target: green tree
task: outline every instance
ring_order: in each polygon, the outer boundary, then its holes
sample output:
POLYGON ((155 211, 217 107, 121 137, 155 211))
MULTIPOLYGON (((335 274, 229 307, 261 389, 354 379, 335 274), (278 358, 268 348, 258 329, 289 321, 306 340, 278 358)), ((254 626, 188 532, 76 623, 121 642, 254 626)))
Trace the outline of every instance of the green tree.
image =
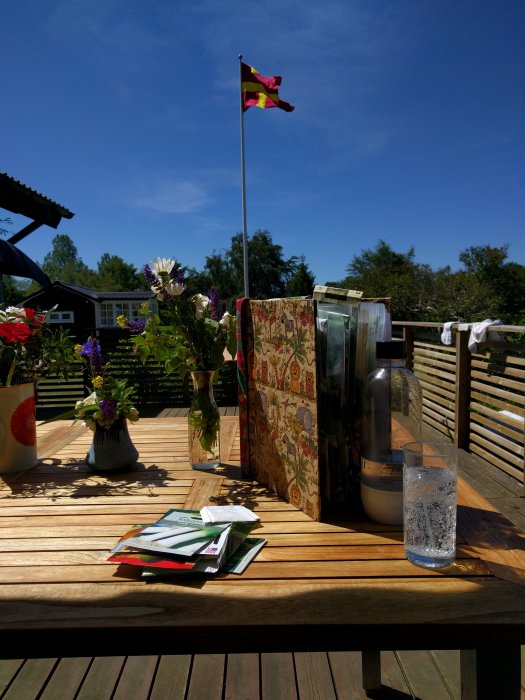
POLYGON ((405 253, 397 253, 384 240, 379 240, 376 248, 362 251, 360 255, 354 257, 347 268, 348 276, 334 285, 363 291, 365 297, 391 297, 392 319, 409 321, 428 320, 429 313, 432 308, 433 272, 428 265, 419 264, 414 261, 415 252, 413 246, 405 253))
MULTIPOLYGON (((258 230, 248 241, 248 261, 250 297, 257 298, 285 297, 288 284, 297 267, 297 259, 293 257, 289 259, 284 258, 281 245, 273 243, 271 235, 268 231, 258 230)), ((217 288, 221 297, 229 302, 230 308, 233 301, 244 295, 244 266, 242 233, 236 233, 231 240, 231 247, 223 253, 214 252, 211 256, 207 257, 204 270, 200 272, 193 270, 188 271, 188 282, 192 291, 209 290, 213 285, 217 288)))
POLYGON ((488 318, 498 318, 508 324, 521 324, 525 319, 525 267, 515 262, 507 262, 508 252, 508 245, 497 247, 485 245, 471 247, 461 252, 459 258, 465 267, 466 272, 471 281, 473 288, 472 293, 481 298, 485 297, 487 301, 483 309, 469 319, 473 321, 488 318))
MULTIPOLYGON (((4 306, 17 305, 28 294, 30 289, 34 286, 35 290, 41 288, 38 284, 29 279, 21 278, 0 274, 0 303, 4 306)), ((12 233, 6 226, 12 226, 12 220, 8 217, 4 218, 0 218, 0 236, 6 236, 12 233)))
POLYGON ((498 277, 508 255, 508 245, 497 247, 487 245, 483 246, 472 246, 460 253, 459 258, 468 273, 489 279, 498 277))
POLYGON ((287 296, 306 296, 312 294, 315 283, 315 278, 305 261, 305 257, 304 255, 300 257, 295 270, 291 276, 287 285, 286 290, 287 296))
POLYGON ((16 278, 8 275, 1 276, 0 282, 3 286, 3 293, 4 297, 3 301, 3 305, 8 306, 20 304, 19 303, 27 294, 28 285, 23 283, 16 278))
POLYGON ((9 229, 5 228, 3 224, 12 225, 12 221, 10 218, 6 217, 7 218, 0 218, 0 235, 4 236, 10 233, 9 229))
POLYGON ((45 256, 42 268, 52 281, 58 280, 93 288, 96 286, 96 273, 87 266, 78 255, 78 251, 71 238, 66 234, 58 234, 53 238, 52 245, 52 251, 45 256))
POLYGON ((495 318, 498 314, 499 301, 495 299, 490 289, 480 284, 473 275, 463 270, 452 272, 449 266, 437 271, 434 275, 433 293, 428 316, 425 320, 440 322, 445 320, 470 322, 482 320, 491 317, 495 318))
MULTIPOLYGON (((283 258, 282 246, 273 243, 271 235, 268 231, 257 230, 248 241, 248 261, 250 296, 254 298, 263 298, 283 297, 286 291, 286 287, 291 276, 295 270, 295 258, 287 259, 283 258)), ((235 271, 237 279, 243 280, 243 255, 242 234, 238 233, 232 239, 232 246, 229 252, 229 260, 235 271)))
POLYGON ((147 284, 143 275, 139 275, 135 266, 127 263, 119 256, 104 253, 98 262, 97 267, 97 289, 100 291, 133 291, 147 288, 147 284))
POLYGON ((375 249, 364 250, 359 256, 355 256, 347 268, 348 277, 332 285, 362 290, 365 297, 390 297, 392 301, 392 316, 394 320, 415 321, 440 321, 449 320, 472 322, 488 318, 501 319, 504 323, 521 325, 525 320, 525 267, 516 263, 506 262, 508 247, 474 246, 461 252, 459 258, 465 269, 453 272, 449 266, 433 271, 428 265, 415 263, 415 248, 411 248, 405 253, 398 253, 380 239, 375 249))

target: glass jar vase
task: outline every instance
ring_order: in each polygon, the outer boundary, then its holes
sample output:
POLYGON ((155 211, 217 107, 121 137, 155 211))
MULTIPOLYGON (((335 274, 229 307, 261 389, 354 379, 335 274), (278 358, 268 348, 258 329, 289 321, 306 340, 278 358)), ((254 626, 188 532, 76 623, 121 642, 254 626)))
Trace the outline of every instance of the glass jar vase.
POLYGON ((213 386, 215 370, 207 371, 191 371, 191 376, 193 384, 193 396, 188 415, 188 426, 189 458, 192 469, 203 471, 211 471, 220 465, 220 414, 214 397, 213 386))

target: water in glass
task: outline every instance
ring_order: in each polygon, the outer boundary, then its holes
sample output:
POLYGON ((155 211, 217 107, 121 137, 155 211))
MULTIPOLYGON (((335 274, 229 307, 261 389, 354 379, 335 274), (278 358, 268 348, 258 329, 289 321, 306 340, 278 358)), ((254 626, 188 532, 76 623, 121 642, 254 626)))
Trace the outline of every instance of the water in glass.
POLYGON ((443 568, 453 563, 455 558, 456 540, 456 472, 443 467, 404 467, 403 484, 405 550, 408 560, 417 565, 427 568, 443 568))

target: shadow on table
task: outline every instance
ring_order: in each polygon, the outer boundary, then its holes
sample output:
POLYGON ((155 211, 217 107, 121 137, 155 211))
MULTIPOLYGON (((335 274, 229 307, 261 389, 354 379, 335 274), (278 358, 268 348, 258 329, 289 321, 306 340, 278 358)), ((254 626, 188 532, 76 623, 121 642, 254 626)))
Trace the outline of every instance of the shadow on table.
POLYGON ((476 556, 486 563, 493 574, 498 577, 525 586, 525 567, 523 553, 525 549, 525 534, 498 512, 490 510, 459 505, 457 513, 458 523, 458 531, 476 556))
POLYGON ((25 498, 35 496, 43 496, 53 499, 60 497, 81 498, 105 495, 138 495, 146 490, 154 497, 156 488, 173 484, 173 478, 169 471, 155 464, 135 463, 132 467, 117 471, 94 471, 82 460, 44 459, 34 468, 26 472, 7 475, 3 475, 3 480, 10 489, 5 498, 25 498))

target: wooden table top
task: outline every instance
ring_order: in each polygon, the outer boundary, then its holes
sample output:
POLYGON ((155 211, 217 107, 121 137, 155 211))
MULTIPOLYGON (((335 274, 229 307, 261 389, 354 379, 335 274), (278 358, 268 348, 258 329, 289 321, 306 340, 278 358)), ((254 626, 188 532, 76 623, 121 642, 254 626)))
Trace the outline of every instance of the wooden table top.
MULTIPOLYGON (((82 426, 59 421, 38 427, 39 464, 27 473, 0 476, 0 630, 5 641, 3 655, 12 657, 228 651, 314 649, 468 648, 493 640, 496 633, 507 643, 525 643, 525 536, 461 479, 458 500, 458 548, 456 564, 441 573, 417 568, 404 558, 401 529, 364 521, 316 522, 263 487, 241 477, 238 466, 227 466, 220 475, 192 471, 187 460, 187 419, 167 417, 142 419, 129 430, 141 456, 131 471, 105 475, 93 473, 83 461, 93 435, 82 426), (244 503, 261 517, 261 527, 253 532, 269 541, 242 575, 220 575, 204 580, 188 579, 155 583, 138 578, 136 568, 106 563, 107 553, 130 526, 154 521, 170 508, 199 508, 208 503, 244 503)), ((239 465, 238 418, 223 416, 222 457, 227 464, 239 465)))

